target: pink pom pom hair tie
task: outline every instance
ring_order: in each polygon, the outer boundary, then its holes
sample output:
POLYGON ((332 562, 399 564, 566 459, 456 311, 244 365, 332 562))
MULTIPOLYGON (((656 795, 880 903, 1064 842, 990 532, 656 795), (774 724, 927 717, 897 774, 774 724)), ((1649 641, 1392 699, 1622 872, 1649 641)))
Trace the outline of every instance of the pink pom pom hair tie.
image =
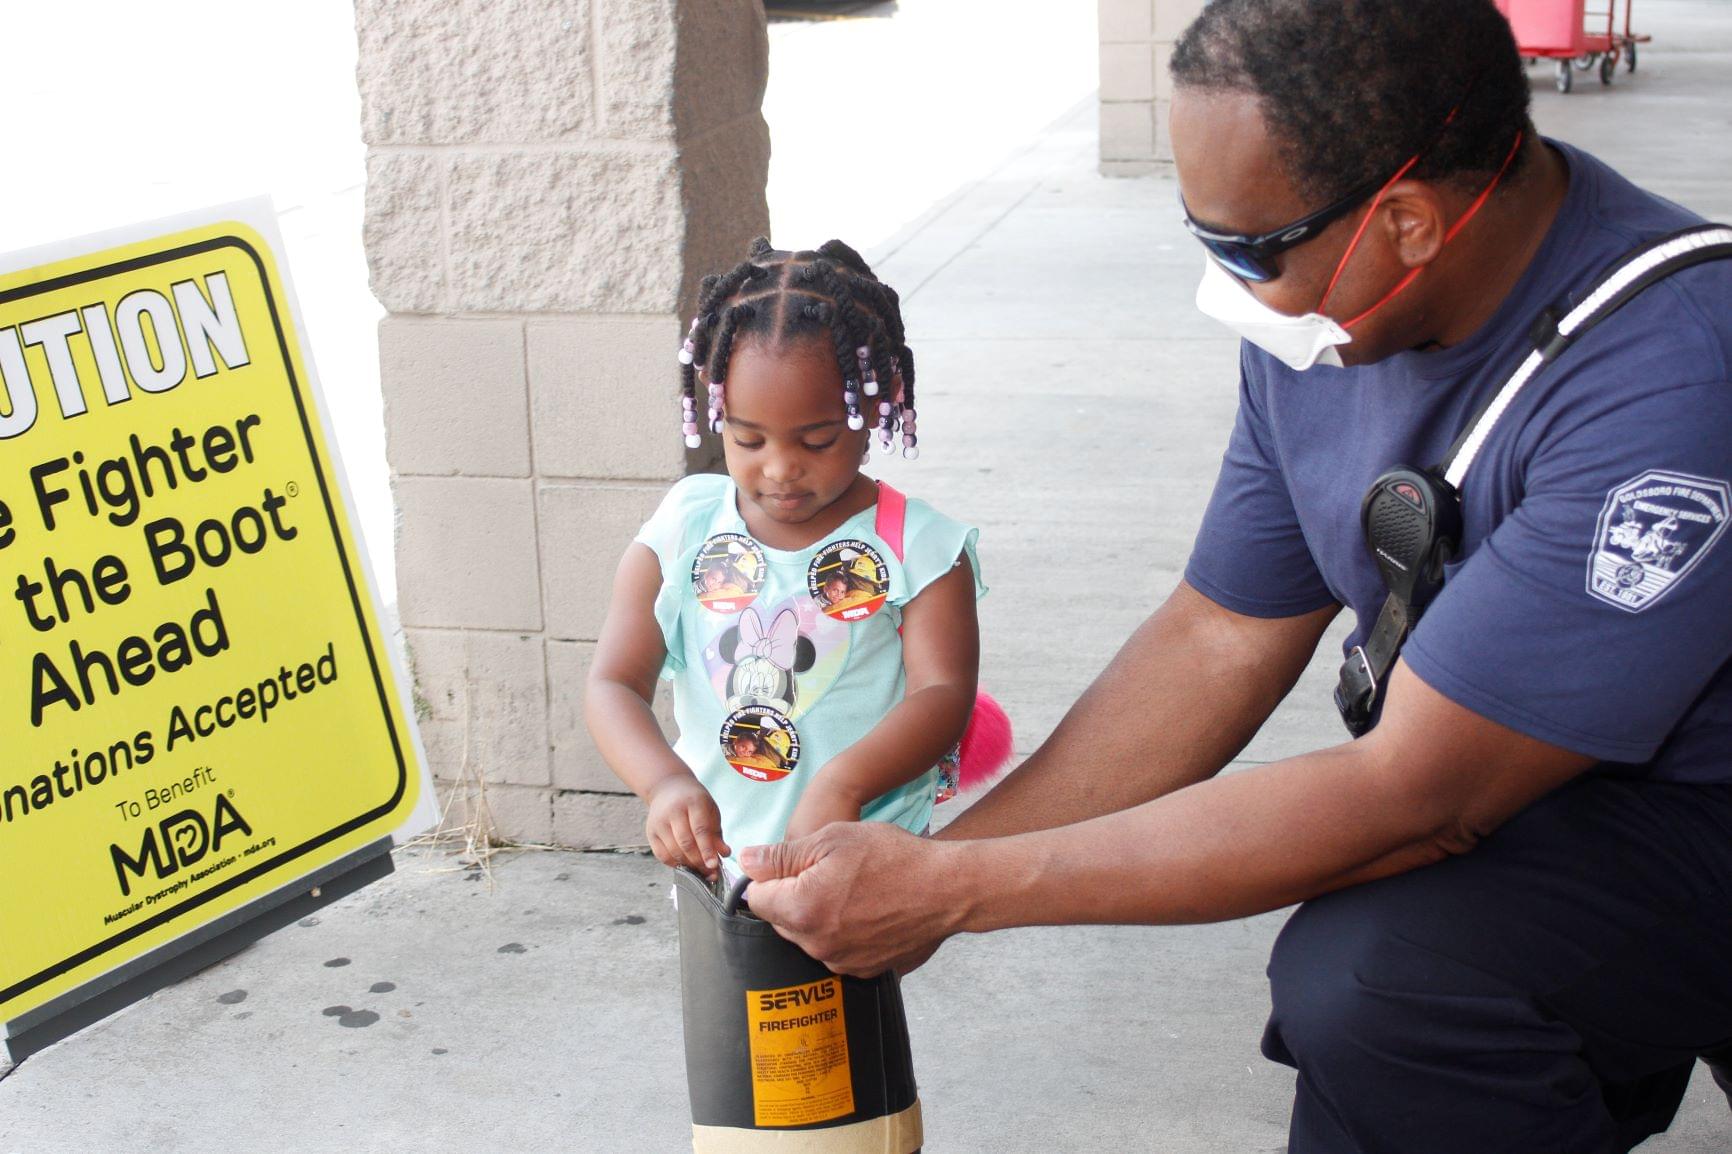
POLYGON ((979 692, 968 724, 959 746, 959 792, 969 792, 991 785, 1006 769, 1014 751, 1014 736, 1011 722, 1006 712, 989 693, 979 692))

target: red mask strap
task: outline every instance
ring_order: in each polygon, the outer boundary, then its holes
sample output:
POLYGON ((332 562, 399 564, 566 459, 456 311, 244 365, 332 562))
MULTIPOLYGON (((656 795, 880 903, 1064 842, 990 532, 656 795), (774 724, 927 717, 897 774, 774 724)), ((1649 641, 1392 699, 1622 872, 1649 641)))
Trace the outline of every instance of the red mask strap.
MULTIPOLYGON (((1325 313, 1327 303, 1378 206, 1390 188, 1404 176, 1435 145, 1435 140, 1410 158, 1378 191, 1336 268, 1316 311, 1321 314, 1325 313)), ((1459 111, 1459 105, 1451 109, 1438 131, 1439 138, 1453 122, 1459 111)))
MULTIPOLYGON (((1526 132, 1519 131, 1497 174, 1466 211, 1446 232, 1443 245, 1450 243, 1484 205, 1498 186, 1518 152, 1526 132)), ((1341 327, 1350 330, 1386 304, 1411 284, 1424 271, 1425 265, 1411 270, 1399 283, 1377 302, 1350 320, 1343 322, 1341 327)), ((1338 279, 1346 257, 1335 273, 1338 279)), ((1360 233, 1370 218, 1368 214, 1366 222, 1361 224, 1360 233)), ((1331 280, 1330 291, 1334 288, 1335 281, 1331 280)), ((1356 233, 1354 243, 1359 240, 1356 233)))
POLYGON ((1318 314, 1326 314, 1326 306, 1351 257, 1383 198, 1391 187, 1403 177, 1421 158, 1422 154, 1415 154, 1378 190, 1355 232, 1349 245, 1336 267, 1317 309, 1318 314))

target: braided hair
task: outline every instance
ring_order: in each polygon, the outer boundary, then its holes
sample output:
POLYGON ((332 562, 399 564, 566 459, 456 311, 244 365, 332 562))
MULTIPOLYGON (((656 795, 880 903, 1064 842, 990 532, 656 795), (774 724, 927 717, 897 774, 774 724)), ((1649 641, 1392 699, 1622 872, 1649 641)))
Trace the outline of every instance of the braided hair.
POLYGON ((683 434, 688 448, 701 444, 697 419, 697 379, 701 372, 707 383, 707 422, 711 432, 720 433, 723 420, 726 372, 736 340, 746 334, 778 342, 799 338, 828 338, 840 372, 849 429, 861 430, 870 422, 888 451, 899 432, 905 458, 918 457, 914 396, 915 374, 913 354, 907 345, 897 292, 877 279, 861 255, 840 240, 831 240, 812 251, 780 251, 762 236, 753 241, 746 259, 725 273, 703 277, 696 316, 679 353, 683 434))

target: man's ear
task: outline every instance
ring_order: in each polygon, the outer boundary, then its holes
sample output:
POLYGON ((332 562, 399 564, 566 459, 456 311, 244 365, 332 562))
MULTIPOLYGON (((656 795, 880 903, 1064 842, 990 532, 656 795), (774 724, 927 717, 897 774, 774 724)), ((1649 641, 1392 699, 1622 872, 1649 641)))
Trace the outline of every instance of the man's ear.
POLYGON ((1450 219, 1448 207, 1437 186, 1428 182, 1404 180, 1393 186, 1386 195, 1380 213, 1384 227, 1401 263, 1408 268, 1424 267, 1436 259, 1443 249, 1450 219))

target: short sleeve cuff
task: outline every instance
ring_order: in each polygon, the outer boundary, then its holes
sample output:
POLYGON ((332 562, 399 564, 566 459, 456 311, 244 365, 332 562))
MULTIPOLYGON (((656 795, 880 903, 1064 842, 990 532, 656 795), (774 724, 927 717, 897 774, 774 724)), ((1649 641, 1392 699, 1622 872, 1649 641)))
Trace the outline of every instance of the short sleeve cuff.
POLYGON ((1283 599, 1270 599, 1247 596, 1231 591, 1202 573, 1193 565, 1188 565, 1184 573, 1184 581, 1211 601, 1233 612, 1250 617, 1270 619, 1298 616, 1338 604, 1334 598, 1326 593, 1283 599))
POLYGON ((1428 649, 1416 634, 1403 648, 1401 658, 1423 682, 1458 705, 1492 721, 1530 737, 1602 761, 1636 764, 1646 763, 1656 754, 1660 743, 1584 732, 1522 709, 1486 691, 1466 677, 1446 667, 1428 649))
POLYGON ((893 583, 890 599, 894 605, 903 606, 915 599, 928 585, 949 573, 961 558, 966 558, 972 571, 977 601, 989 591, 984 583, 977 551, 978 529, 946 520, 926 526, 918 536, 908 542, 902 566, 901 580, 893 583))

